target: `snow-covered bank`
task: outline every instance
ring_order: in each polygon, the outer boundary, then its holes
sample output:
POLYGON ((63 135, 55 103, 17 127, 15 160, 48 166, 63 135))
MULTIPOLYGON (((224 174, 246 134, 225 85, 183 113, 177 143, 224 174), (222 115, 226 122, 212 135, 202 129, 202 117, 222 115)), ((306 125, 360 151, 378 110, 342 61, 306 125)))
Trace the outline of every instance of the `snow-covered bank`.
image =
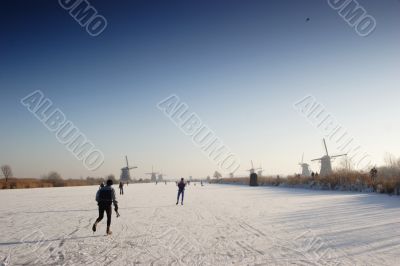
MULTIPOLYGON (((373 178, 369 175, 365 173, 351 172, 346 172, 342 173, 338 172, 331 175, 322 177, 320 176, 311 177, 293 176, 289 176, 284 178, 276 177, 259 177, 258 182, 259 186, 266 186, 296 188, 301 188, 319 190, 348 191, 365 192, 374 192, 392 195, 400 195, 400 178, 396 176, 389 177, 385 176, 380 176, 373 178)), ((237 177, 233 178, 224 178, 211 180, 212 183, 217 184, 234 184, 249 185, 249 177, 237 177)))
POLYGON ((105 220, 101 223, 95 235, 91 231, 91 226, 97 215, 97 207, 94 201, 95 187, 81 187, 1 191, 0 221, 3 229, 0 233, 0 257, 12 265, 30 264, 45 265, 132 265, 136 264, 149 265, 244 265, 248 264, 277 265, 400 265, 400 198, 374 194, 363 194, 267 187, 228 186, 224 185, 188 186, 185 196, 185 206, 175 206, 176 184, 142 184, 126 186, 124 196, 119 197, 121 217, 117 219, 114 214, 112 228, 114 234, 110 237, 105 237, 105 220))

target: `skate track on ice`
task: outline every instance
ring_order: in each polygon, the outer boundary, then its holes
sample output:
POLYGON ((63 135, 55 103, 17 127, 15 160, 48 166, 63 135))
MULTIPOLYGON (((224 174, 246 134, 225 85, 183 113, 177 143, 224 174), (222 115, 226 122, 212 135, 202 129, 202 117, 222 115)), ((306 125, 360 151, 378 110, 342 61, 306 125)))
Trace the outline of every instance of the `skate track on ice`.
POLYGON ((255 187, 224 185, 191 185, 186 188, 184 206, 175 205, 177 187, 174 183, 158 184, 125 185, 125 195, 119 197, 117 186, 114 186, 120 206, 121 217, 117 219, 114 212, 112 219, 112 237, 105 236, 105 219, 99 224, 97 232, 92 234, 91 227, 98 213, 95 198, 97 187, 50 188, 0 191, 0 222, 2 229, 0 233, 0 265, 205 265, 400 265, 400 198, 385 195, 278 188, 272 187, 255 187))

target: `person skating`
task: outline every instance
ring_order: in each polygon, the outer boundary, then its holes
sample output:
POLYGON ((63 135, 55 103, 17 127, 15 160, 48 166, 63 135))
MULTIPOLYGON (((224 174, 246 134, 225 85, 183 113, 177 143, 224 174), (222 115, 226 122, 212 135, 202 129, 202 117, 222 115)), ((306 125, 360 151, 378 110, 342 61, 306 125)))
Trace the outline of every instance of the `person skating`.
POLYGON ((176 205, 178 205, 180 195, 182 195, 181 200, 181 205, 183 205, 184 196, 184 192, 186 184, 184 181, 184 178, 181 178, 181 180, 178 184, 177 182, 178 189, 178 193, 176 205))
POLYGON ((119 184, 120 195, 123 195, 124 193, 123 187, 124 185, 121 181, 119 184))
POLYGON ((97 224, 102 220, 104 216, 104 212, 106 212, 107 216, 107 227, 106 231, 107 235, 113 234, 112 233, 110 229, 111 222, 112 208, 112 204, 114 204, 114 208, 117 214, 118 214, 118 202, 117 202, 114 188, 112 187, 113 183, 113 181, 111 180, 107 180, 106 186, 98 190, 96 194, 96 200, 98 203, 99 215, 92 227, 93 232, 95 232, 97 228, 97 224))

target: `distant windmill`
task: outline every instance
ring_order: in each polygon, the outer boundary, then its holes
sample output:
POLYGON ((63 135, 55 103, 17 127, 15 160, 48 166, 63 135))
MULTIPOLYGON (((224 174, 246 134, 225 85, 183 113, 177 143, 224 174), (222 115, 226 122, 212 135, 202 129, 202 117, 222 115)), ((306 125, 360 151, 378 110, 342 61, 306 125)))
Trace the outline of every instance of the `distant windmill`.
POLYGON ((257 169, 254 168, 252 160, 251 161, 251 169, 247 170, 247 171, 251 172, 249 173, 252 174, 256 172, 258 170, 262 168, 255 168, 257 169))
POLYGON ((263 170, 261 165, 260 163, 260 167, 258 171, 257 172, 258 176, 261 177, 262 177, 263 170))
POLYGON ((162 170, 158 175, 158 182, 164 181, 163 180, 164 173, 163 175, 162 170))
POLYGON ((331 156, 329 156, 328 151, 326 144, 325 139, 323 139, 324 147, 325 147, 326 155, 325 155, 320 158, 312 160, 313 161, 319 161, 321 162, 321 166, 320 175, 322 176, 326 176, 332 174, 332 167, 331 160, 335 158, 343 156, 347 156, 347 154, 343 154, 331 156))
POLYGON ((309 164, 305 163, 304 162, 304 154, 303 152, 301 163, 298 164, 301 166, 302 170, 302 174, 300 175, 305 176, 307 177, 310 176, 309 164))
POLYGON ((125 156, 126 162, 126 167, 121 168, 121 171, 120 180, 125 182, 131 180, 130 171, 132 169, 138 168, 136 166, 132 167, 129 167, 127 156, 125 156))
POLYGON ((252 169, 246 170, 250 172, 250 178, 249 185, 252 186, 258 186, 258 181, 257 183, 258 177, 256 173, 255 173, 256 171, 262 169, 260 168, 255 169, 252 160, 251 162, 251 168, 252 169))
POLYGON ((146 173, 147 175, 151 175, 151 180, 152 182, 156 182, 157 180, 157 174, 158 174, 156 171, 155 173, 152 165, 152 172, 150 173, 146 173))

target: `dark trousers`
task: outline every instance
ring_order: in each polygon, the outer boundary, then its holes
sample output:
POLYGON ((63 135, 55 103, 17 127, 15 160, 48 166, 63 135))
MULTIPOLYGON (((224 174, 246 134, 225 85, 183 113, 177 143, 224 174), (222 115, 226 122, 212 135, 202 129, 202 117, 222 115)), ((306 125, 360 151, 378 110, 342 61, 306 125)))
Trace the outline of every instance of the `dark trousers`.
POLYGON ((182 193, 181 202, 183 202, 184 198, 184 190, 180 190, 178 191, 177 202, 179 202, 179 198, 182 193))
POLYGON ((96 221, 96 222, 100 222, 103 219, 104 215, 104 211, 106 212, 107 218, 107 227, 109 227, 111 223, 112 210, 112 206, 110 205, 99 205, 99 216, 96 221))
POLYGON ((123 189, 124 188, 120 188, 120 195, 123 195, 124 194, 123 189))

